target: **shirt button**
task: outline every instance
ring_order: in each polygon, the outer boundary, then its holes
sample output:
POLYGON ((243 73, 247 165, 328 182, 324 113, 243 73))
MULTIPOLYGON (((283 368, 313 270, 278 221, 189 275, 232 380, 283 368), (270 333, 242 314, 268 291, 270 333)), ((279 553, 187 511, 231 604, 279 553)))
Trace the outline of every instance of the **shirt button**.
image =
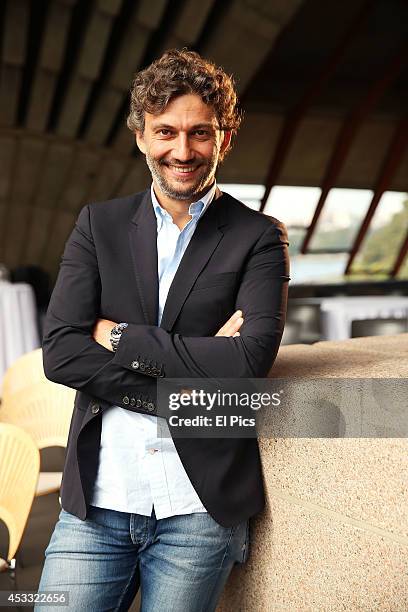
POLYGON ((149 454, 153 455, 158 449, 157 449, 152 448, 148 450, 149 454))

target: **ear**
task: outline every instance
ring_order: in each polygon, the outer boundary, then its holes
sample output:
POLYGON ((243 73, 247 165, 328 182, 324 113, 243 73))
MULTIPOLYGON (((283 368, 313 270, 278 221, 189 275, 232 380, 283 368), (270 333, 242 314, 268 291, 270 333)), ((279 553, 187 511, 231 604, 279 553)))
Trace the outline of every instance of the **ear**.
POLYGON ((144 139, 143 133, 141 131, 137 130, 135 131, 136 143, 137 145, 142 154, 145 154, 146 152, 146 145, 144 139))
POLYGON ((232 135, 232 131, 227 131, 223 132, 223 140, 220 149, 220 153, 223 154, 229 146, 231 142, 232 135))

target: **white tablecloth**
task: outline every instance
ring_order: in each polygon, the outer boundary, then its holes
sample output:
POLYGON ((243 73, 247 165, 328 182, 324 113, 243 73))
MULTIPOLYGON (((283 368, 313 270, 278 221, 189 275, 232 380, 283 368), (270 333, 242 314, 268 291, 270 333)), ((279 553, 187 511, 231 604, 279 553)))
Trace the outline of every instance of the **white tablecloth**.
POLYGON ((5 370, 19 357, 25 353, 40 347, 40 340, 38 331, 37 314, 34 292, 30 285, 23 283, 12 283, 5 281, 0 281, 0 387, 5 370))
POLYGON ((356 297, 343 297, 323 298, 321 304, 321 322, 323 339, 328 340, 339 340, 351 338, 351 327, 354 320, 385 318, 407 318, 408 314, 408 297, 400 296, 358 296, 356 297))

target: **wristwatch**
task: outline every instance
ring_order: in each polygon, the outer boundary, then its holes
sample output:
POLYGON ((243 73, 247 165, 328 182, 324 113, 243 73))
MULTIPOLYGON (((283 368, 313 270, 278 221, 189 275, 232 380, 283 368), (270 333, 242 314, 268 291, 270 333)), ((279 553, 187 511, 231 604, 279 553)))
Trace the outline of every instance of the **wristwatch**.
POLYGON ((128 326, 128 323, 123 322, 117 324, 112 328, 110 336, 110 342, 114 353, 115 352, 116 352, 123 330, 128 326))

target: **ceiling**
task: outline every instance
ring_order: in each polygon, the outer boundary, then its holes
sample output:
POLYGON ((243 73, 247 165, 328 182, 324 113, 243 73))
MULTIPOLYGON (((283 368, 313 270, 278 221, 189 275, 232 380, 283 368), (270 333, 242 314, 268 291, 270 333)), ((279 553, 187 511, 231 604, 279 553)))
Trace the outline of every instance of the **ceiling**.
MULTIPOLYGON (((245 118, 233 149, 218 173, 219 182, 300 185, 322 185, 327 179, 330 162, 337 170, 331 173, 331 186, 374 188, 397 134, 406 129, 404 118, 408 104, 408 18, 408 2, 401 0, 345 0, 336 3, 323 0, 100 0, 10 0, 1 4, 0 181, 0 260, 10 268, 27 264, 42 266, 55 278, 62 249, 83 204, 143 190, 150 182, 144 158, 135 151, 134 140, 125 123, 128 101, 128 90, 133 74, 159 56, 167 48, 188 46, 220 64, 235 77, 245 118)), ((387 176, 387 188, 408 192, 408 150, 401 144, 397 162, 387 176)))

